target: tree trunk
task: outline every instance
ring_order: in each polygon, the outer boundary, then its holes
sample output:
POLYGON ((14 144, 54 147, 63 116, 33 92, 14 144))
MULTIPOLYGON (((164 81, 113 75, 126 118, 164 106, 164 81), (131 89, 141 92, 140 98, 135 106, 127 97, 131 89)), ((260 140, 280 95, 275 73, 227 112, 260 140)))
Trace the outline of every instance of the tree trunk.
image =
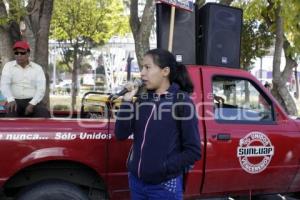
POLYGON ((276 18, 276 34, 275 49, 273 61, 273 84, 272 93, 279 102, 281 104, 288 114, 292 115, 296 115, 297 113, 297 108, 286 86, 286 83, 288 79, 289 75, 291 75, 293 66, 294 65, 294 61, 288 54, 288 48, 289 44, 286 39, 285 41, 284 39, 283 20, 280 14, 281 14, 281 8, 279 4, 278 7, 275 12, 276 18), (280 69, 282 49, 284 48, 285 51, 286 65, 284 70, 281 74, 280 69))
POLYGON ((273 60, 273 82, 278 83, 280 82, 281 74, 280 72, 281 58, 283 48, 284 38, 283 40, 284 35, 283 28, 283 21, 281 16, 280 15, 281 10, 280 7, 276 9, 276 33, 275 48, 273 60))
POLYGON ((280 16, 280 8, 279 8, 277 9, 276 10, 276 32, 275 49, 273 57, 273 81, 272 93, 274 97, 278 100, 281 105, 285 107, 284 104, 283 100, 279 92, 279 89, 285 87, 285 83, 282 83, 281 80, 280 63, 281 65, 281 55, 283 47, 283 24, 282 19, 280 16))
MULTIPOLYGON (((13 54, 11 48, 13 44, 9 35, 9 29, 8 25, 1 25, 0 28, 0 74, 2 71, 2 67, 3 67, 5 63, 13 59, 13 54)), ((7 17, 7 13, 5 5, 3 1, 4 0, 0 0, 0 18, 5 18, 7 17)))
MULTIPOLYGON (((49 86, 48 63, 48 44, 49 30, 53 7, 53 0, 28 0, 27 10, 29 14, 18 20, 24 20, 26 27, 25 31, 23 32, 22 39, 26 39, 30 43, 31 49, 31 59, 42 66, 44 70, 47 82, 46 83, 46 93, 43 102, 49 106, 49 86)), ((15 21, 10 21, 10 23, 4 26, 0 26, 0 49, 1 67, 7 62, 13 58, 12 46, 14 41, 21 39, 21 33, 19 29, 19 24, 15 21)), ((2 0, 0 0, 0 17, 6 18, 8 17, 5 5, 2 0)))
MULTIPOLYGON (((297 67, 297 63, 289 54, 289 52, 290 44, 286 38, 285 37, 284 48, 285 55, 286 61, 286 65, 282 74, 281 78, 284 83, 287 83, 289 77, 293 75, 293 69, 297 67)), ((286 91, 283 93, 280 92, 282 98, 284 102, 284 104, 287 108, 286 109, 289 114, 293 115, 297 115, 298 113, 296 104, 293 98, 292 97, 293 93, 292 95, 288 90, 286 86, 284 87, 286 91)))
POLYGON ((13 59, 12 42, 10 39, 9 34, 7 30, 4 26, 0 26, 0 70, 2 73, 2 68, 4 65, 4 64, 13 59))
POLYGON ((219 3, 224 5, 228 5, 228 6, 235 0, 220 0, 220 2, 219 3))
POLYGON ((78 47, 75 46, 74 49, 74 53, 73 57, 74 57, 72 73, 72 79, 71 96, 71 109, 73 113, 75 111, 76 99, 78 91, 77 83, 78 71, 79 71, 78 68, 78 47))
POLYGON ((130 11, 131 15, 130 16, 130 24, 135 42, 135 50, 139 66, 140 66, 141 69, 141 62, 144 55, 149 49, 150 47, 149 39, 151 31, 154 21, 154 16, 155 2, 152 0, 147 0, 146 3, 141 20, 139 19, 138 14, 138 0, 131 0, 130 11))
POLYGON ((35 40, 35 44, 31 46, 34 47, 34 51, 33 57, 34 61, 43 67, 45 73, 46 79, 46 93, 42 101, 49 106, 49 94, 50 90, 49 87, 50 83, 49 79, 48 58, 48 43, 50 23, 52 14, 53 6, 53 0, 38 0, 36 1, 30 1, 28 8, 30 14, 27 19, 30 21, 30 26, 35 40))
POLYGON ((26 28, 24 32, 23 31, 22 39, 27 41, 30 45, 31 51, 30 56, 31 60, 34 60, 35 56, 35 53, 36 39, 31 26, 31 22, 29 16, 25 16, 24 19, 25 24, 26 28))

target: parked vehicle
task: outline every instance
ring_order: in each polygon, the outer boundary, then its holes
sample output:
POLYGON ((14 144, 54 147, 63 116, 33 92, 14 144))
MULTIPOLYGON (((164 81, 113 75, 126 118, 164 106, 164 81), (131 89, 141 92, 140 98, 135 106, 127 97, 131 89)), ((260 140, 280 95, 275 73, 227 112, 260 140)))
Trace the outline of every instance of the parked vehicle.
MULTIPOLYGON (((232 196, 243 196, 278 193, 295 193, 300 191, 300 120, 295 120, 289 117, 270 93, 258 80, 249 73, 242 70, 219 67, 199 66, 189 66, 188 68, 195 87, 195 91, 192 98, 196 106, 199 123, 202 151, 202 157, 186 175, 185 184, 185 199, 192 199, 203 197, 232 196), (215 102, 214 95, 223 98, 223 102, 215 102)), ((48 119, 38 119, 20 118, 16 119, 0 118, 0 125, 0 185, 4 194, 8 196, 20 197, 24 200, 43 199, 49 195, 53 197, 65 195, 67 199, 74 199, 78 196, 82 199, 129 199, 129 192, 127 178, 126 160, 132 142, 132 138, 122 142, 116 140, 114 134, 115 120, 113 116, 116 109, 106 109, 113 108, 115 103, 107 103, 107 97, 101 96, 102 107, 106 114, 101 115, 101 108, 98 113, 100 117, 88 118, 90 110, 83 105, 80 113, 70 117, 61 115, 48 119)), ((83 104, 91 101, 83 99, 83 104)))

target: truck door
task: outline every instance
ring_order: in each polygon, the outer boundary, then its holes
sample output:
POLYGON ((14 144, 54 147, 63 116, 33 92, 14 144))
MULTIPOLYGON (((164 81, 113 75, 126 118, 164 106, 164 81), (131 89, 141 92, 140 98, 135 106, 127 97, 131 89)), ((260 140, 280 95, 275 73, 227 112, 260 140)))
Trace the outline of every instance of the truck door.
POLYGON ((298 152, 293 151, 298 144, 295 140, 294 124, 283 114, 279 112, 278 104, 274 102, 273 98, 265 88, 261 87, 255 79, 250 77, 248 73, 240 71, 234 76, 228 76, 228 70, 216 75, 214 71, 210 70, 203 70, 204 94, 208 94, 204 97, 205 103, 204 107, 205 115, 205 122, 207 138, 206 142, 206 155, 205 178, 202 192, 207 194, 242 193, 252 191, 252 193, 266 192, 283 192, 287 190, 298 168, 298 152))

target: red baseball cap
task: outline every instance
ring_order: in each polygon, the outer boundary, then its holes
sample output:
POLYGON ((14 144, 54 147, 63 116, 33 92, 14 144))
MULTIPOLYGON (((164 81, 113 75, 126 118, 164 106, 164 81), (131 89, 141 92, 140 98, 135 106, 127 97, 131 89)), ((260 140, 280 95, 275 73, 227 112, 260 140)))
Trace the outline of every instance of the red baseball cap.
POLYGON ((15 43, 13 47, 13 49, 17 49, 18 48, 26 50, 30 50, 30 48, 29 44, 25 41, 19 41, 15 42, 15 43))

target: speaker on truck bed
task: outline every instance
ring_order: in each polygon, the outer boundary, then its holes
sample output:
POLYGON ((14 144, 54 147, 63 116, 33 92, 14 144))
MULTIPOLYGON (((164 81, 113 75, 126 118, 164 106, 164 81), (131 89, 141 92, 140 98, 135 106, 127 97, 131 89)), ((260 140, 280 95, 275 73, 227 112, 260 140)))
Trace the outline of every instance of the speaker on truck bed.
POLYGON ((242 10, 240 9, 222 5, 214 3, 207 3, 202 7, 198 10, 196 19, 197 27, 197 45, 196 50, 197 64, 206 65, 240 68, 240 50, 241 38, 242 16, 242 10))
MULTIPOLYGON (((175 56, 177 60, 182 59, 182 64, 196 64, 196 43, 195 14, 197 9, 195 7, 194 12, 190 12, 180 9, 176 9, 175 15, 175 19, 173 41, 173 45, 172 52, 175 56)), ((156 4, 156 11, 157 33, 157 48, 168 49, 168 44, 170 21, 171 10, 171 6, 167 4, 161 3, 156 4)))

